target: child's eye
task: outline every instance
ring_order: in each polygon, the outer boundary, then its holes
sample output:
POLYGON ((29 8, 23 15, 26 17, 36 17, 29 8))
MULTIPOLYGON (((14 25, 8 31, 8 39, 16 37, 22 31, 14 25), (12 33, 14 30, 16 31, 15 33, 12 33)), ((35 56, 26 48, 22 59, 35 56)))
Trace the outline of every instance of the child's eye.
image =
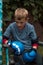
POLYGON ((17 20, 21 20, 23 18, 18 17, 20 18, 14 18, 17 20))

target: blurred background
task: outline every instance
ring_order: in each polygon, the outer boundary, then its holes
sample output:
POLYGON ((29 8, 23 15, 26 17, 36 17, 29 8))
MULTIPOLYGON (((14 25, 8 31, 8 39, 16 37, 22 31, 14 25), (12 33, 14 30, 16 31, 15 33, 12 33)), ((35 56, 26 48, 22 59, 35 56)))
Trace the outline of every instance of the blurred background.
MULTIPOLYGON (((43 43, 43 0, 3 0, 3 33, 5 31, 7 27, 10 23, 14 22, 14 13, 15 9, 19 7, 23 7, 27 9, 29 12, 29 21, 27 21, 35 26, 35 28, 36 32, 40 42, 41 40, 43 43)), ((41 55, 43 56, 43 46, 39 46, 38 50, 41 55)), ((3 58, 5 58, 5 56, 3 56, 3 58)), ((4 59, 2 60, 5 61, 4 59)), ((5 55, 5 53, 3 54, 5 55)), ((4 50, 3 51, 4 53, 4 50)))

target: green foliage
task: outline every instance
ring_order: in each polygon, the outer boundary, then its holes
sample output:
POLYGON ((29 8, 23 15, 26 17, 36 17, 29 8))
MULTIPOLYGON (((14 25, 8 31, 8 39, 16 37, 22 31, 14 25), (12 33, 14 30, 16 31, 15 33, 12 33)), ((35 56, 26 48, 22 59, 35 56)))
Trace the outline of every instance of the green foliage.
MULTIPOLYGON (((6 13, 7 17, 8 15, 8 10, 12 11, 13 13, 15 9, 19 7, 23 7, 27 9, 29 10, 27 11, 31 11, 30 12, 33 17, 35 22, 36 21, 41 20, 42 17, 43 19, 42 15, 43 17, 43 0, 9 0, 9 2, 8 3, 4 3, 3 5, 4 17, 5 15, 5 11, 6 13), (5 9, 6 9, 7 10, 5 10, 5 9)), ((10 16, 12 16, 11 14, 10 16)))

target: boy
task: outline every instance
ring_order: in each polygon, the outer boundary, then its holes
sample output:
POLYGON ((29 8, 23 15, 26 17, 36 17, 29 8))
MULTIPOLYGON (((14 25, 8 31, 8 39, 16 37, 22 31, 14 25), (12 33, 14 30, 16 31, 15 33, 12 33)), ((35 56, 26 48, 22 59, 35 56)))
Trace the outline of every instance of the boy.
MULTIPOLYGON (((37 36, 33 25, 29 24, 28 21, 29 17, 28 19, 28 11, 26 9, 22 8, 17 8, 15 11, 14 18, 15 16, 15 22, 11 23, 6 30, 3 37, 3 43, 6 44, 8 43, 8 39, 9 41, 11 34, 13 38, 13 40, 18 40, 24 43, 25 49, 26 50, 30 50, 32 48, 36 50, 37 50, 38 46, 37 36)), ((37 62, 37 65, 42 65, 41 60, 37 60, 40 62, 37 62)), ((37 54, 37 59, 40 59, 38 57, 40 56, 38 55, 37 54)))

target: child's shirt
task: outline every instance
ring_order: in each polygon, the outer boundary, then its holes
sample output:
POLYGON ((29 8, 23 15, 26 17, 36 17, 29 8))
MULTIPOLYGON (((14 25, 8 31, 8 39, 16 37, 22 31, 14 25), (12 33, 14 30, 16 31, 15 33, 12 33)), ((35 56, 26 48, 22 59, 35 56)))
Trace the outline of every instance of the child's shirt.
POLYGON ((35 31, 34 26, 29 23, 26 23, 24 28, 21 30, 19 30, 16 24, 16 22, 14 22, 10 24, 6 30, 4 34, 4 36, 7 36, 5 37, 10 38, 11 34, 13 36, 13 40, 17 41, 21 41, 24 45, 26 50, 27 49, 31 49, 32 45, 32 40, 36 40, 37 38, 36 32, 35 31))

